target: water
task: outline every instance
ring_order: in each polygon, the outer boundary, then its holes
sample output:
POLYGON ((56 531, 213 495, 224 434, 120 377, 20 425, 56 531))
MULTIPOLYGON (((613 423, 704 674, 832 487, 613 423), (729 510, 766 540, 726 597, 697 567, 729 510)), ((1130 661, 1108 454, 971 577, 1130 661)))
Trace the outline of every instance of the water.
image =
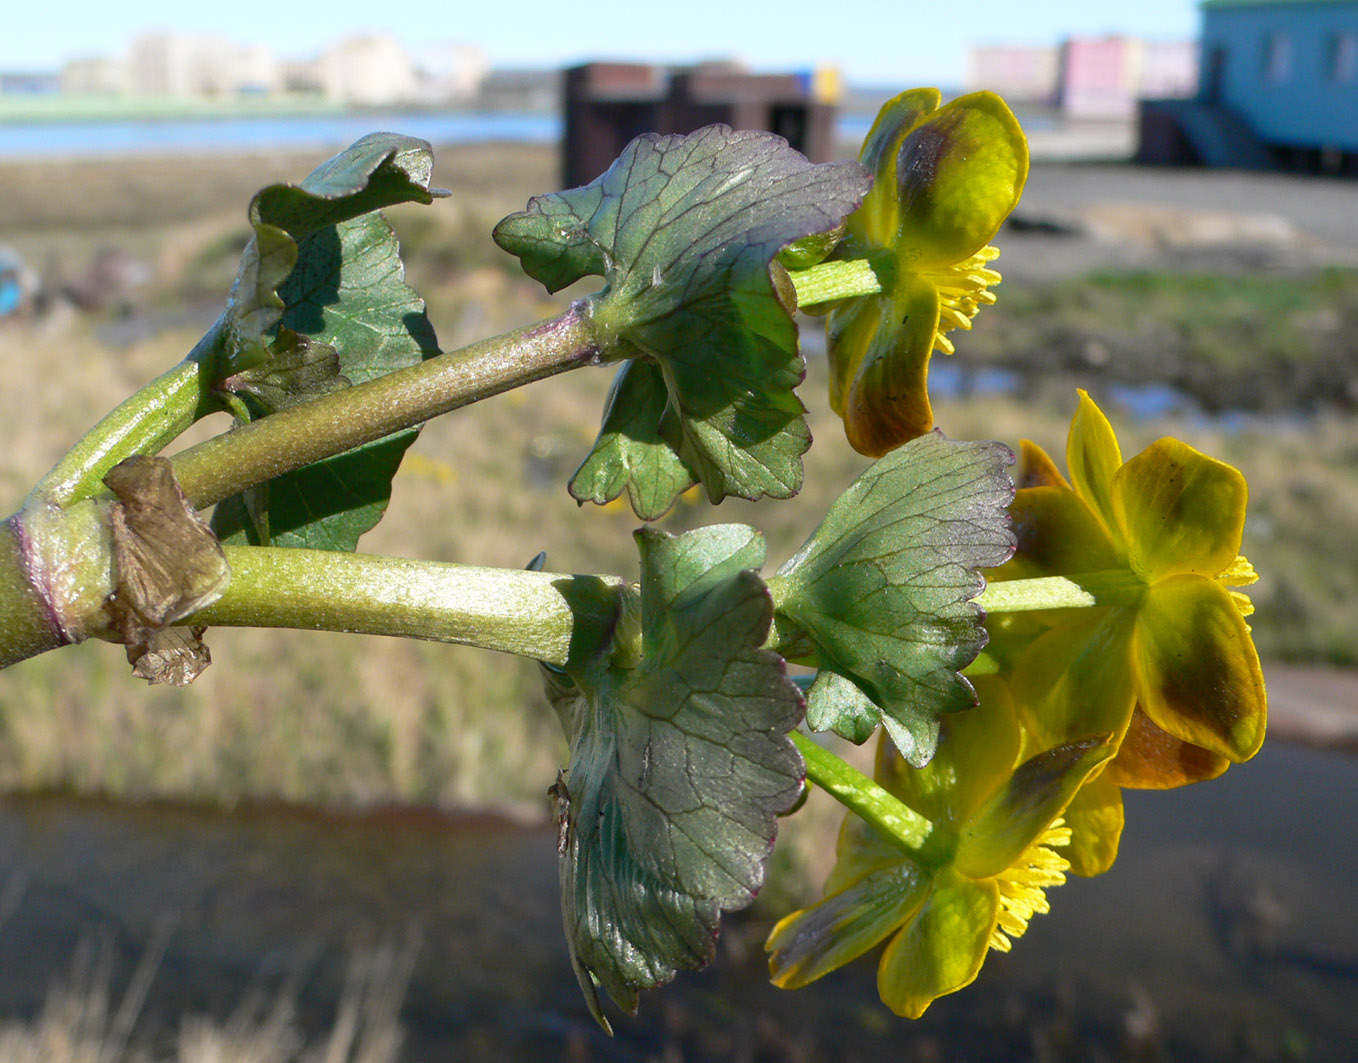
POLYGON ((1168 793, 1129 792, 1121 859, 1110 874, 1052 890, 1052 913, 1038 917, 1009 957, 992 954, 975 986, 937 1002, 916 1024, 893 1018, 875 1001, 873 964, 858 963, 796 994, 770 988, 760 942, 769 929, 768 913, 728 920, 713 967, 643 997, 638 1018, 617 1017, 611 1041, 592 1024, 572 978, 559 921, 553 831, 484 818, 407 811, 355 817, 286 809, 213 812, 49 798, 0 800, 0 870, 24 888, 16 903, 0 903, 0 1017, 36 1013, 52 980, 67 976, 81 936, 113 942, 115 999, 148 942, 169 927, 169 944, 147 1002, 147 1023, 197 1012, 225 1018, 249 995, 290 985, 300 998, 303 1023, 331 1023, 349 955, 366 945, 420 931, 422 943, 403 1011, 408 1049, 402 1060, 796 1060, 940 1058, 960 1062, 1002 1059, 1277 1060, 1347 1063, 1358 1057, 1358 918, 1352 901, 1358 854, 1352 840, 1358 809, 1358 766, 1352 758, 1272 741, 1256 759, 1213 782, 1168 793))
POLYGON ((342 147, 375 130, 390 130, 441 144, 484 141, 553 142, 561 137, 561 118, 551 114, 392 111, 347 114, 49 122, 0 124, 0 160, 72 156, 112 156, 253 151, 281 148, 342 147))
MULTIPOLYGON (((71 121, 0 122, 0 160, 81 156, 113 156, 247 151, 280 148, 342 147, 375 130, 390 130, 441 144, 493 141, 551 143, 560 140, 564 123, 559 115, 497 112, 467 112, 394 111, 346 114, 118 119, 71 121)), ((845 114, 840 116, 837 133, 844 142, 859 142, 871 126, 871 115, 845 114)))

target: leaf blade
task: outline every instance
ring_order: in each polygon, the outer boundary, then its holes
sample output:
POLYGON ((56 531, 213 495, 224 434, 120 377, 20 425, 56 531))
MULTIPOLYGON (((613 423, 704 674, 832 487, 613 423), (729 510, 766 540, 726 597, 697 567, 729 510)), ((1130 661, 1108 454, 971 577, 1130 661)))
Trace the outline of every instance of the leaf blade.
MULTIPOLYGON (((804 374, 795 325, 770 279, 770 263, 784 246, 808 236, 836 229, 867 192, 867 174, 855 163, 813 165, 774 135, 712 126, 684 136, 643 135, 630 143, 606 173, 583 188, 533 198, 525 211, 509 216, 495 228, 496 243, 520 258, 525 270, 553 291, 591 274, 604 277, 607 286, 589 304, 598 330, 611 339, 609 357, 647 358, 661 368, 668 400, 650 434, 674 455, 663 468, 686 467, 701 481, 714 504, 725 497, 789 497, 801 487, 801 456, 810 445, 803 408, 793 392, 804 374)), ((647 475, 623 440, 604 430, 589 459, 614 493, 651 498, 673 486, 651 482, 633 487, 647 475)))
POLYGON ((639 660, 630 651, 571 665, 574 694, 563 696, 558 675, 548 684, 571 743, 571 764, 558 784, 562 823, 560 872, 563 920, 577 976, 596 1016, 604 1023, 595 986, 602 986, 623 1009, 635 1010, 638 992, 670 980, 678 970, 703 966, 711 958, 721 912, 746 905, 760 885, 778 814, 791 807, 801 790, 804 768, 787 734, 803 714, 800 693, 787 679, 781 659, 761 647, 772 617, 772 604, 762 580, 751 570, 763 560, 763 541, 749 528, 725 526, 673 537, 648 529, 637 533, 642 553, 642 576, 639 660))
POLYGON ((996 567, 1012 553, 1014 541, 1006 511, 1014 489, 1005 471, 1013 456, 1001 443, 956 443, 935 432, 912 441, 875 462, 831 507, 820 527, 773 580, 780 618, 811 639, 821 671, 833 677, 813 684, 807 717, 817 729, 832 729, 855 742, 866 739, 866 704, 872 703, 903 755, 918 767, 929 759, 937 740, 939 717, 974 704, 974 693, 960 673, 986 643, 980 608, 970 602, 984 586, 978 569, 996 567))

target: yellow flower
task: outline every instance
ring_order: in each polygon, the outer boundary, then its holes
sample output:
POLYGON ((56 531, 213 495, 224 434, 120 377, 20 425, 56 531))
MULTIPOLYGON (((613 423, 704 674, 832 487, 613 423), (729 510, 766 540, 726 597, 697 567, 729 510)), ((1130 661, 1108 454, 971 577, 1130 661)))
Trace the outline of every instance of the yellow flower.
POLYGON ((932 349, 954 353, 946 333, 956 328, 969 329, 980 305, 996 301, 989 289, 1001 276, 987 266, 999 253, 988 244, 1018 201, 1028 172, 1028 145, 1015 117, 999 97, 985 91, 961 97, 941 107, 938 89, 914 89, 901 94, 884 105, 864 143, 859 159, 874 176, 873 188, 849 221, 837 257, 869 260, 881 284, 881 293, 849 299, 832 311, 828 324, 832 406, 843 418, 850 443, 862 453, 877 457, 933 428, 933 417, 927 394, 927 366, 932 349))
POLYGON ((1116 605, 1047 615, 1048 628, 1013 656, 1012 687, 1032 748, 1046 748, 1095 731, 1114 733, 1118 754, 1071 804, 1066 817, 1076 833, 1069 854, 1077 874, 1096 874, 1112 864, 1122 823, 1121 787, 1168 788, 1219 776, 1229 764, 1253 757, 1264 739, 1267 711, 1262 670, 1244 618, 1253 610, 1246 596, 1228 587, 1252 583, 1257 575, 1239 552, 1247 497, 1246 483, 1239 471, 1174 439, 1161 439, 1125 463, 1110 424, 1087 394, 1083 392, 1067 441, 1068 482, 1040 447, 1024 442, 1025 474, 1012 508, 1019 551, 998 577, 1062 575, 1111 593, 1116 605))
POLYGON ((1007 951, 1035 913, 1048 911, 1045 889, 1064 882, 1067 863, 1057 851, 1071 836, 1058 819, 1074 793, 1111 751, 1106 736, 1089 737, 1040 754, 1015 767, 1022 742, 1018 722, 1002 681, 982 676, 978 681, 979 707, 945 717, 938 752, 925 768, 912 768, 888 741, 879 736, 875 777, 882 786, 934 824, 928 838, 914 851, 850 814, 841 831, 837 860, 821 902, 781 919, 767 940, 773 982, 786 989, 803 986, 889 939, 877 967, 880 998, 897 1014, 918 1018, 935 998, 971 984, 990 948, 1007 951))

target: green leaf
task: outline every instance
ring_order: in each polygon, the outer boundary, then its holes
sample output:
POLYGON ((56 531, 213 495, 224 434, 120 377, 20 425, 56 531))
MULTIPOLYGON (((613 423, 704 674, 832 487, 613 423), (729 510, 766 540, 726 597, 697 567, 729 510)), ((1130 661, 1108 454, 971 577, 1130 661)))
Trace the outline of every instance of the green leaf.
POLYGON ((590 457, 590 476, 577 483, 579 499, 615 498, 626 487, 632 500, 646 499, 644 518, 674 501, 682 467, 702 482, 714 504, 727 496, 788 498, 801 488, 801 456, 811 443, 795 388, 804 374, 794 322, 770 281, 770 263, 782 247, 811 234, 833 231, 860 201, 870 183, 858 163, 814 165, 773 134, 711 126, 687 136, 643 135, 630 143, 606 173, 585 187, 531 199, 526 210, 503 219, 493 234, 500 246, 521 259, 525 271, 553 292, 590 274, 604 277, 607 286, 590 301, 591 314, 606 343, 604 357, 641 359, 657 366, 667 397, 659 411, 649 388, 615 391, 610 416, 590 457), (649 456, 638 459, 641 442, 649 456))
POLYGON ((597 991, 601 985, 620 1007, 635 1012, 638 991, 667 982, 680 970, 704 966, 713 955, 720 913, 747 905, 761 885, 778 815, 793 806, 802 788, 805 769, 788 733, 802 716, 802 699, 778 655, 762 648, 773 615, 767 588, 753 570, 763 562, 764 542, 752 529, 730 524, 672 536, 649 528, 637 532, 643 562, 639 631, 625 609, 616 616, 611 641, 561 670, 545 670, 548 692, 570 741, 570 765, 552 790, 557 799, 562 913, 574 967, 594 1016, 607 1027, 597 991))
POLYGON ((625 489, 634 512, 643 520, 653 520, 664 514, 676 497, 696 482, 694 474, 660 436, 659 426, 668 399, 662 374, 657 364, 646 361, 628 361, 619 369, 609 394, 600 434, 589 456, 575 473, 568 488, 577 501, 592 501, 601 505, 617 497, 625 489))
POLYGON ((209 355, 218 361, 218 380, 271 360, 274 335, 288 305, 277 289, 289 278, 298 262, 301 242, 312 234, 330 230, 348 220, 400 202, 430 203, 438 192, 429 189, 433 158, 430 146, 424 141, 385 132, 367 135, 314 171, 298 185, 280 184, 264 187, 251 201, 248 218, 255 232, 243 255, 225 313, 214 328, 218 338, 209 355))
POLYGON ((771 581, 781 628, 784 621, 814 645, 819 674, 808 693, 808 723, 814 730, 832 730, 858 743, 867 738, 879 718, 906 759, 918 767, 927 762, 936 748, 940 715, 974 705, 974 691, 958 672, 973 660, 987 642, 980 609, 970 602, 985 586, 979 569, 998 566, 1012 554, 1014 541, 1006 511, 1014 490, 1005 469, 1014 457, 999 443, 950 441, 936 431, 911 441, 877 461, 833 504, 821 526, 771 581))
MULTIPOLYGON (((437 341, 420 298, 404 282, 395 234, 382 216, 373 213, 312 232, 303 242, 295 268, 278 292, 286 307, 276 347, 286 352, 302 344, 302 353, 238 374, 239 390, 257 400, 262 389, 275 410, 279 401, 298 402, 331 387, 368 380, 438 353, 437 341), (326 377, 309 359, 325 349, 334 350, 343 378, 326 377), (302 394, 286 389, 307 372, 320 378, 307 381, 302 394)), ((225 542, 353 550, 360 536, 379 521, 389 500, 392 478, 418 431, 408 429, 278 478, 245 496, 223 501, 214 513, 213 528, 225 542)))
POLYGON ((222 389, 250 399, 266 413, 275 412, 329 391, 342 389, 352 383, 341 371, 339 354, 333 347, 281 327, 272 346, 272 358, 267 362, 242 371, 221 382, 222 389))

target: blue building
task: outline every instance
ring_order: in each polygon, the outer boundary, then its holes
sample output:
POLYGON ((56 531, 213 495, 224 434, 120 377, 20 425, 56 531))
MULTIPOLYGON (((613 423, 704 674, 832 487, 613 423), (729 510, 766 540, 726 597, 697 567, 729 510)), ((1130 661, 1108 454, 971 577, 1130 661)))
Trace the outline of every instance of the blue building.
POLYGON ((1149 160, 1259 167, 1266 166, 1358 173, 1358 0, 1203 0, 1198 99, 1191 101, 1143 101, 1140 157, 1149 160))

